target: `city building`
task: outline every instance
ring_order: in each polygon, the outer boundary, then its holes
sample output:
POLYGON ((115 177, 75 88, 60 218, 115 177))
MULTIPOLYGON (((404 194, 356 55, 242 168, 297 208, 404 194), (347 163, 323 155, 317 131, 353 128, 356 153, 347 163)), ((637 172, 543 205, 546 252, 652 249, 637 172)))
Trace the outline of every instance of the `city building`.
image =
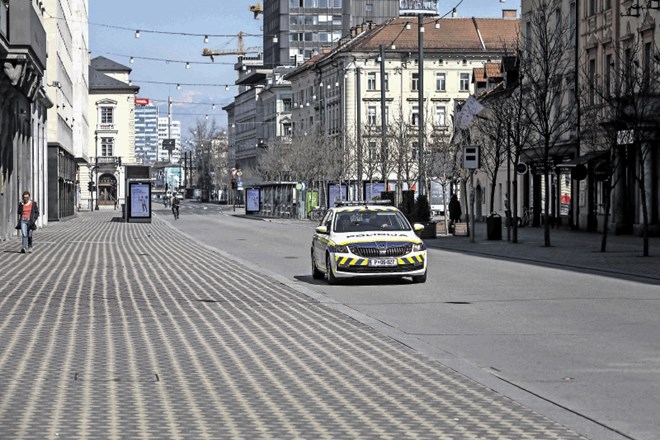
POLYGON ((87 197, 88 206, 96 208, 101 205, 114 205, 116 200, 121 204, 125 198, 126 189, 124 185, 125 175, 124 165, 136 164, 135 153, 135 97, 140 88, 130 84, 131 69, 104 57, 100 56, 92 59, 89 69, 90 93, 89 103, 90 131, 87 153, 91 161, 89 166, 80 168, 80 182, 93 190, 82 194, 87 197))
POLYGON ((179 163, 181 156, 181 121, 172 120, 169 116, 167 117, 158 117, 158 162, 175 163, 179 163), (167 149, 167 142, 164 144, 165 139, 170 139, 170 142, 173 142, 172 150, 167 149))
MULTIPOLYGON (((409 2, 397 0, 276 0, 264 2, 263 13, 263 30, 264 66, 271 67, 286 65, 297 66, 315 54, 337 46, 340 39, 349 34, 352 27, 369 22, 379 24, 398 16, 400 6, 404 7, 409 2)), ((435 12, 438 1, 427 1, 423 3, 433 4, 435 12)))
POLYGON ((291 82, 293 101, 292 108, 293 137, 310 137, 310 148, 334 144, 343 152, 341 178, 351 182, 378 181, 391 182, 393 188, 416 189, 420 179, 433 179, 432 171, 420 168, 419 129, 423 129, 423 158, 449 143, 453 130, 452 122, 455 108, 460 107, 474 92, 473 69, 501 60, 506 54, 515 51, 520 23, 515 11, 505 10, 502 18, 424 18, 423 70, 419 68, 418 18, 397 18, 379 26, 368 24, 356 27, 337 49, 310 59, 284 78, 291 82), (423 108, 424 118, 420 117, 419 87, 423 82, 423 108), (419 70, 424 71, 424 81, 420 81, 419 70))
POLYGON ((57 20, 45 20, 48 46, 47 81, 47 93, 49 98, 55 105, 48 110, 48 127, 46 135, 48 144, 48 210, 42 214, 52 221, 73 216, 79 205, 81 189, 77 179, 77 168, 79 164, 89 164, 89 158, 85 156, 89 125, 86 111, 88 102, 88 0, 63 1, 59 0, 44 0, 43 5, 47 12, 59 16, 57 20))
POLYGON ((31 1, 15 1, 1 0, 0 5, 0 58, 4 61, 0 73, 0 240, 6 240, 15 235, 16 209, 23 191, 30 191, 33 199, 39 203, 42 213, 38 223, 39 228, 46 225, 48 220, 48 182, 46 128, 47 109, 53 105, 46 94, 45 72, 47 65, 47 53, 44 8, 31 1))
POLYGON ((158 107, 151 102, 146 98, 135 98, 135 154, 137 162, 146 165, 151 165, 158 161, 159 138, 158 133, 158 107))
POLYGON ((570 127, 559 136, 558 141, 548 154, 551 164, 540 161, 533 145, 524 159, 530 170, 523 178, 522 199, 517 201, 522 206, 534 206, 534 224, 539 223, 542 214, 547 213, 553 221, 565 219, 573 228, 602 231, 605 225, 615 233, 634 233, 641 236, 645 217, 649 234, 660 234, 660 174, 658 118, 660 107, 658 80, 660 57, 657 27, 660 17, 660 3, 635 0, 617 1, 608 0, 581 2, 570 0, 556 0, 543 5, 531 0, 522 0, 522 29, 526 51, 540 44, 538 18, 543 15, 550 31, 544 40, 551 42, 569 42, 565 57, 557 64, 564 65, 563 72, 562 96, 557 97, 552 118, 557 119, 554 115, 571 114, 570 127), (549 178, 549 185, 543 179, 546 174, 549 178), (568 32, 555 32, 560 28, 568 32))

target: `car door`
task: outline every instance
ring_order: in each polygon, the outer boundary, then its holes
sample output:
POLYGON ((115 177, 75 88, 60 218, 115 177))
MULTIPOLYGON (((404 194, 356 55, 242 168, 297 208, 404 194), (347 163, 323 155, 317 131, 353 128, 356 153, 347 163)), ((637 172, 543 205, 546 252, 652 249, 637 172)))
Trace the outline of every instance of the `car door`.
POLYGON ((328 210, 326 213, 319 226, 326 226, 328 233, 326 234, 320 234, 315 232, 314 239, 314 256, 316 263, 317 267, 324 271, 325 267, 325 252, 327 248, 327 241, 330 237, 330 231, 334 212, 332 210, 328 210))

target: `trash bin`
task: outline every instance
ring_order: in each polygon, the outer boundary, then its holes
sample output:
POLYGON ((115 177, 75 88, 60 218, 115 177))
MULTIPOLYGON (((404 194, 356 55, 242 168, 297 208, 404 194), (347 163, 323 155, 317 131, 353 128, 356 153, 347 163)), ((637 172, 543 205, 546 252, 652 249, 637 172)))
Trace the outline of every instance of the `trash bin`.
POLYGON ((487 240, 502 240, 502 219, 500 215, 494 212, 486 218, 487 234, 487 240))

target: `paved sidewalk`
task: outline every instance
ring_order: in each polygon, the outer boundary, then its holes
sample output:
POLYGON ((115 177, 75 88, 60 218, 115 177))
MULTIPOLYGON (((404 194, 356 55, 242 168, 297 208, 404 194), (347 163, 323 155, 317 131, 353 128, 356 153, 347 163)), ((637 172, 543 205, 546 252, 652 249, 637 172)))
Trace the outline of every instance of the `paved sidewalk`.
POLYGON ((34 254, 19 254, 17 241, 0 242, 0 423, 3 438, 75 439, 88 438, 218 439, 223 438, 310 438, 575 439, 581 436, 441 364, 426 357, 327 306, 232 259, 229 255, 204 246, 156 218, 151 224, 121 223, 113 219, 115 212, 97 210, 35 232, 34 254))
POLYGON ((601 246, 602 234, 562 229, 550 229, 550 247, 545 247, 544 230, 538 227, 518 228, 518 244, 507 240, 507 228, 502 228, 502 240, 487 240, 486 223, 475 223, 476 233, 473 243, 469 237, 439 236, 425 241, 429 247, 453 251, 471 253, 493 258, 504 258, 589 272, 654 284, 660 284, 660 238, 654 237, 649 239, 649 257, 643 257, 643 238, 626 235, 608 235, 606 252, 600 252, 601 246))

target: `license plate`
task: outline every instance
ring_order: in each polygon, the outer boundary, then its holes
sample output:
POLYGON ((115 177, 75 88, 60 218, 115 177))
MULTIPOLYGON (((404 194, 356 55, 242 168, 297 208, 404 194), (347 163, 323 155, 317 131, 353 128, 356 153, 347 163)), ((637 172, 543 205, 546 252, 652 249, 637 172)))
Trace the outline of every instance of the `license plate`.
POLYGON ((373 267, 390 267, 398 265, 396 259, 392 258, 381 258, 379 259, 370 259, 369 261, 369 265, 373 267))

